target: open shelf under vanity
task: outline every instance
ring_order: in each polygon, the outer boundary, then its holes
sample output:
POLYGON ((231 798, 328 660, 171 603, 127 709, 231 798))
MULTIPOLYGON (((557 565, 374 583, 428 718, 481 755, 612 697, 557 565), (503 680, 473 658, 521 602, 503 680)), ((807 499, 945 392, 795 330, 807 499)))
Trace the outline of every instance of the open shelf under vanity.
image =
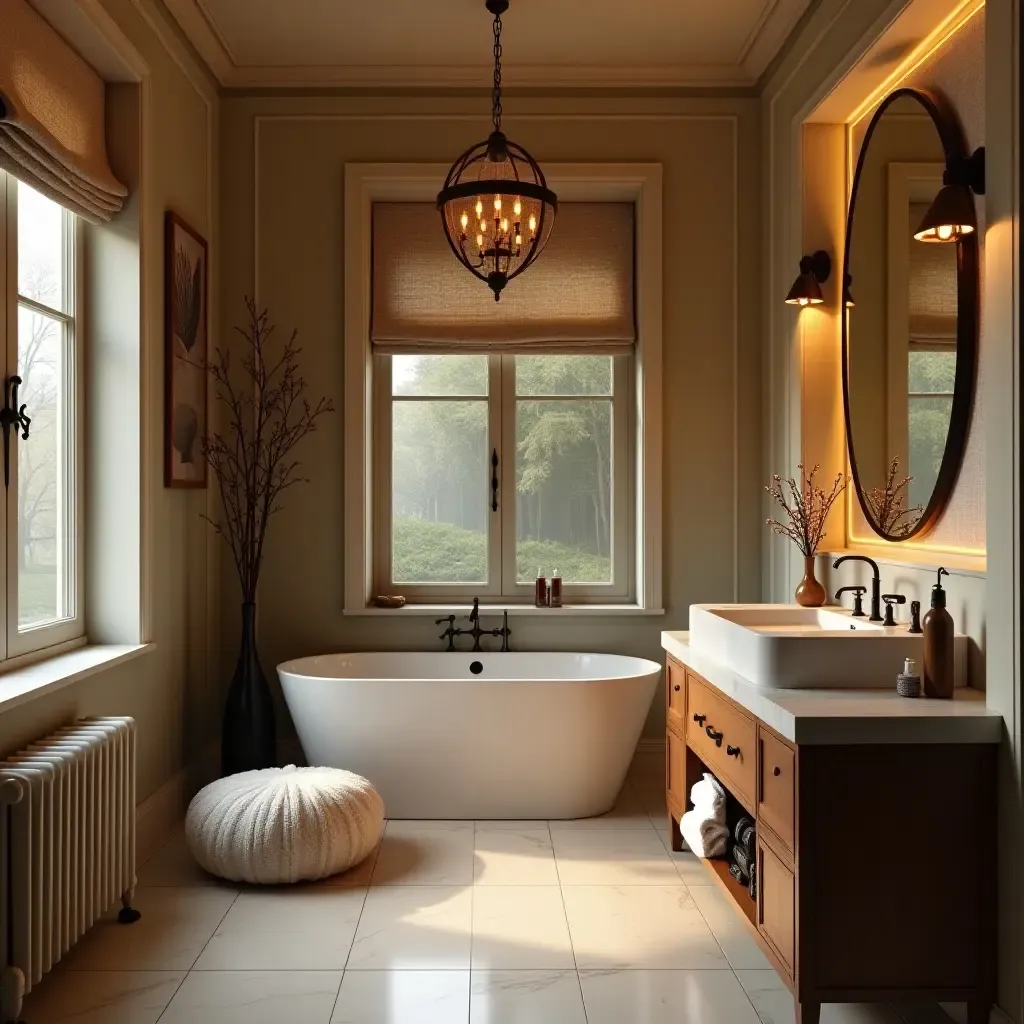
POLYGON ((794 996, 796 1024, 818 1024, 823 1002, 955 1001, 968 1003, 970 1024, 986 1023, 995 988, 996 852, 996 748, 992 743, 914 740, 870 742, 870 733, 840 742, 797 742, 782 735, 689 666, 669 656, 666 674, 666 793, 674 851, 683 849, 678 823, 691 805, 688 793, 705 771, 713 773, 729 793, 730 821, 743 812, 756 820, 756 900, 729 872, 729 858, 702 859, 703 866, 733 906, 794 996))

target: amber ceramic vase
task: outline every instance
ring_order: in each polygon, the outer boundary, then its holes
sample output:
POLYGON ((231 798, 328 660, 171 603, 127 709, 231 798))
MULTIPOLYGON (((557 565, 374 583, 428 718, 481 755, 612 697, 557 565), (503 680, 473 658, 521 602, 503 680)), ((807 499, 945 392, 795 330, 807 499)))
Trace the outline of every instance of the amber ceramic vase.
POLYGON ((804 577, 796 589, 795 598, 798 604, 803 607, 819 607, 825 604, 826 592, 823 586, 815 577, 814 563, 815 559, 812 554, 811 556, 804 556, 804 577))

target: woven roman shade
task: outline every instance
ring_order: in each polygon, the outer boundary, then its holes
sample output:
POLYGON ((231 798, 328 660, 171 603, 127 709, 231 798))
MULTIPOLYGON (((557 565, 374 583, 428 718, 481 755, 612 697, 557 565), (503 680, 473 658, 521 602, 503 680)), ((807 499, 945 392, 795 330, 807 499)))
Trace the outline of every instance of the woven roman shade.
POLYGON ((433 203, 374 203, 373 208, 372 310, 371 339, 377 352, 405 353, 447 349, 476 352, 612 354, 630 350, 635 342, 634 301, 634 206, 630 203, 559 203, 555 228, 541 257, 523 274, 510 283, 497 303, 489 289, 465 270, 449 248, 433 203))
MULTIPOLYGON (((957 332, 958 294, 956 245, 926 245, 911 237, 910 246, 908 301, 910 339, 918 342, 955 343, 957 332)), ((920 224, 930 204, 915 203, 910 205, 909 222, 913 228, 920 224)))
POLYGON ((25 0, 0 0, 0 168, 82 217, 92 222, 107 221, 120 210, 128 190, 115 178, 108 164, 105 139, 105 88, 103 80, 25 0))

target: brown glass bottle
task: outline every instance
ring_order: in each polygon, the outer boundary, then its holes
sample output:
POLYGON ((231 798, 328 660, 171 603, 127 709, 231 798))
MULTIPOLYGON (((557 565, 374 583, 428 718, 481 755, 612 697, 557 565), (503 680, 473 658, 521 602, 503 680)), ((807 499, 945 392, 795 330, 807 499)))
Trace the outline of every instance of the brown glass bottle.
POLYGON ((941 578, 949 573, 941 566, 938 571, 938 580, 932 591, 931 607, 923 621, 923 642, 924 646, 923 673, 924 695, 929 698, 952 698, 954 688, 954 625, 952 617, 946 608, 946 593, 942 587, 941 578))

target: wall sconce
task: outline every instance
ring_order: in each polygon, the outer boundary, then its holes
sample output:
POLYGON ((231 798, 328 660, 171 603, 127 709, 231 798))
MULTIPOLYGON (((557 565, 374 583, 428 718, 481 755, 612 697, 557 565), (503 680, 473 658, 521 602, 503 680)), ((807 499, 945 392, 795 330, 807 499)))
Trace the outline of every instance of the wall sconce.
POLYGON ((933 201, 914 236, 916 240, 929 243, 954 243, 977 228, 977 217, 972 192, 978 195, 985 194, 985 148, 980 146, 970 157, 959 157, 948 159, 943 177, 943 185, 933 201))
POLYGON ((843 302, 845 308, 851 308, 855 306, 855 301, 852 295, 852 275, 848 273, 844 275, 843 302))
POLYGON ((793 284, 785 300, 787 304, 802 306, 822 304, 824 300, 820 285, 828 280, 831 272, 832 261, 828 253, 822 249, 803 257, 800 261, 800 272, 793 284))

